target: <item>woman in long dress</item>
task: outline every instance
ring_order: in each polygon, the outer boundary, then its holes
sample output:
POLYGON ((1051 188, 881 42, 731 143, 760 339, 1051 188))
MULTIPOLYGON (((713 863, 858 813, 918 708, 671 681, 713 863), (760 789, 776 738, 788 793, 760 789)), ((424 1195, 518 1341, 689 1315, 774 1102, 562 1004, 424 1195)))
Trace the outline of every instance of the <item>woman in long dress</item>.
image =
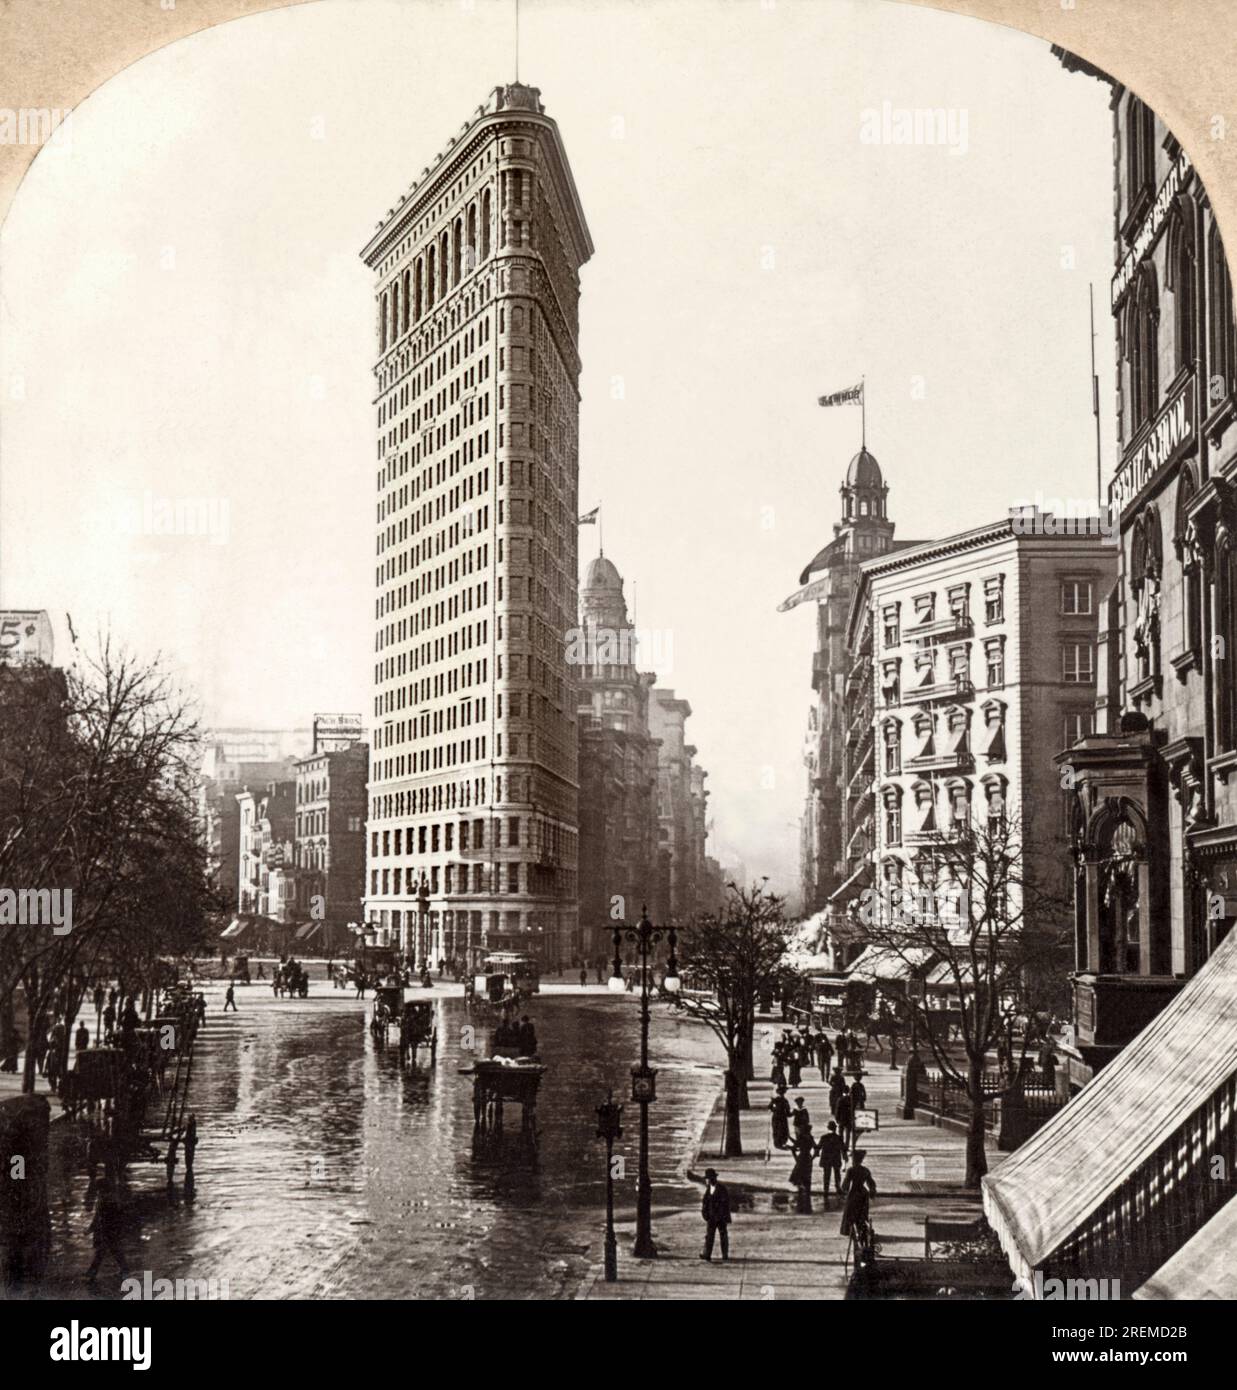
POLYGON ((857 1226, 868 1222, 870 1203, 870 1197, 876 1195, 877 1189, 872 1174, 863 1161, 867 1155, 865 1150, 855 1149, 852 1165, 845 1174, 841 1190, 844 1200, 840 1232, 843 1236, 851 1236, 857 1226))
POLYGON ((772 1143, 776 1149, 785 1149, 789 1142, 789 1127, 790 1107, 785 1098, 785 1086, 779 1086, 775 1095, 768 1105, 771 1112, 772 1143))

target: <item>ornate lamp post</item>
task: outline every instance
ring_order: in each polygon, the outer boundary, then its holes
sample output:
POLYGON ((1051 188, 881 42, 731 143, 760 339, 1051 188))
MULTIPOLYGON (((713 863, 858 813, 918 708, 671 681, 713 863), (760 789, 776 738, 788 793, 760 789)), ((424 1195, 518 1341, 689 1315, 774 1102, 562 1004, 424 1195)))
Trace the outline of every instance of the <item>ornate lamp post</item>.
MULTIPOLYGON (((655 1098, 656 1071, 648 1065, 649 1022, 649 958, 652 947, 662 939, 663 931, 652 926, 645 907, 637 927, 618 926, 614 929, 615 973, 621 979, 621 944, 624 937, 638 945, 641 974, 641 1049, 639 1065, 632 1069, 632 1097, 640 1106, 640 1138, 637 1198, 637 1228, 633 1254, 638 1258, 654 1258, 657 1253, 651 1230, 651 1185, 648 1163, 649 1128, 648 1107, 655 1098)), ((670 948, 665 987, 672 993, 679 987, 676 954, 677 935, 676 928, 672 925, 665 932, 670 948)))
POLYGON ((597 1136, 606 1142, 606 1181, 607 1207, 604 1249, 604 1277, 606 1282, 615 1282, 617 1278, 617 1246, 614 1223, 613 1176, 613 1143, 622 1135, 621 1120, 623 1107, 613 1103, 612 1092, 608 1092, 606 1102, 596 1108, 598 1119, 597 1136))

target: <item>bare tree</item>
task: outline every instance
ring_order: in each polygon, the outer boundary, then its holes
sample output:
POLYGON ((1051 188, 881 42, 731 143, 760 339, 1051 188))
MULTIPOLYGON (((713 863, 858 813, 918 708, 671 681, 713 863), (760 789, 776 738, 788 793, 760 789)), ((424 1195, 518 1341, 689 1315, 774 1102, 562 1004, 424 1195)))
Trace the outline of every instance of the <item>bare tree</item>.
POLYGON ((1036 1020, 1042 1012, 1060 1009, 1069 958, 1065 900, 1030 867, 1051 860, 1024 844, 1020 825, 1013 815, 1000 814, 932 835, 923 843, 913 886, 885 882, 873 896, 865 913, 868 940, 900 961, 902 977, 921 980, 930 970, 955 998, 960 1041, 953 1043, 926 989, 907 990, 897 1005, 920 1039, 926 1041, 943 1076, 966 1091, 969 1112, 965 1185, 976 1188, 987 1170, 984 1101, 1013 1094, 1022 1085, 1028 1048, 1036 1039, 1036 1020), (1000 1084, 985 1091, 985 1070, 991 1051, 1002 1059, 1000 1084))
POLYGON ((746 1083, 753 1078, 753 1040, 757 999, 776 982, 791 937, 784 918, 784 899, 767 892, 762 883, 745 890, 730 882, 720 915, 701 918, 684 939, 684 979, 691 987, 679 996, 684 1010, 708 1024, 720 1041, 726 1054, 725 1157, 741 1155, 740 1113, 747 1105, 746 1083))
MULTIPOLYGON (((71 920, 62 931, 41 920, 0 926, 0 997, 9 998, 19 981, 24 987, 31 1033, 55 1016, 71 1022, 93 977, 129 961, 127 987, 134 992, 148 988, 154 961, 200 931, 206 889, 203 856, 192 817, 191 790, 197 746, 195 724, 158 663, 144 663, 102 639, 97 654, 64 673, 45 667, 3 671, 0 686, 0 883, 29 891, 55 890, 71 905, 71 920)), ((23 1089, 34 1089, 34 1049, 28 1047, 23 1089)))

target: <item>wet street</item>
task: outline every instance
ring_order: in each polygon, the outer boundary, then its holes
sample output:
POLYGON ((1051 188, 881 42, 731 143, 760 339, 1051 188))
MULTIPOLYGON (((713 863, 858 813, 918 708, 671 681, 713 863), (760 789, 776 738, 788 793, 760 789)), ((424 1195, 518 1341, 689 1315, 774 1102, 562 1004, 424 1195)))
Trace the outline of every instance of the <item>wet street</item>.
MULTIPOLYGON (((538 1107, 538 1150, 534 1162, 519 1153, 519 1108, 507 1107, 508 1147, 500 1158, 474 1159, 472 1081, 458 1070, 489 1051, 489 1015, 469 1016, 460 997, 436 1002, 439 1047, 436 1067, 401 1071, 396 1042, 376 1048, 366 1025, 372 1005, 332 991, 304 1000, 277 999, 257 985, 237 991, 240 1013, 223 1015, 221 990, 210 991, 210 1012, 195 1055, 190 1107, 199 1118, 196 1199, 168 1198, 159 1163, 134 1164, 129 1170, 134 1221, 125 1243, 132 1270, 167 1279, 217 1280, 229 1298, 571 1298, 590 1266, 600 1262, 604 1199, 604 1146, 595 1139, 595 1108, 610 1087, 625 1104, 623 1136, 615 1150, 625 1158, 626 1176, 616 1184, 616 1218, 629 1221, 634 1213, 639 1108, 629 1101, 630 1069, 638 1057, 638 1006, 630 997, 544 992, 531 1009, 546 1066, 538 1107)), ((656 1209, 694 1205, 699 1196, 682 1171, 718 1092, 720 1047, 707 1029, 653 1008, 651 1063, 658 1068, 658 1100, 651 1108, 651 1167, 656 1209)), ((84 1175, 63 1176, 53 1185, 53 1268, 46 1292, 59 1297, 77 1288, 91 1253, 84 1175)), ((108 1261, 98 1282, 100 1296, 118 1296, 119 1279, 108 1261)))

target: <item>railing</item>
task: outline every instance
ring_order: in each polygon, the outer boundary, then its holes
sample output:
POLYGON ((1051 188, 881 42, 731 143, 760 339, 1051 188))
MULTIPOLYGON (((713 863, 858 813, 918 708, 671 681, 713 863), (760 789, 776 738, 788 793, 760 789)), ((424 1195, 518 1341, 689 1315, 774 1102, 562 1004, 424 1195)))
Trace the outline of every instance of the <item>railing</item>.
POLYGON ((968 675, 967 677, 954 677, 947 681, 925 686, 912 687, 903 692, 902 704, 913 704, 947 698, 956 699, 970 699, 974 694, 974 684, 968 675))
POLYGON ((951 614, 947 617, 927 623, 913 625, 903 631, 904 640, 916 642, 925 641, 932 641, 954 637, 961 638, 970 635, 973 629, 973 624, 969 615, 957 615, 951 614))

